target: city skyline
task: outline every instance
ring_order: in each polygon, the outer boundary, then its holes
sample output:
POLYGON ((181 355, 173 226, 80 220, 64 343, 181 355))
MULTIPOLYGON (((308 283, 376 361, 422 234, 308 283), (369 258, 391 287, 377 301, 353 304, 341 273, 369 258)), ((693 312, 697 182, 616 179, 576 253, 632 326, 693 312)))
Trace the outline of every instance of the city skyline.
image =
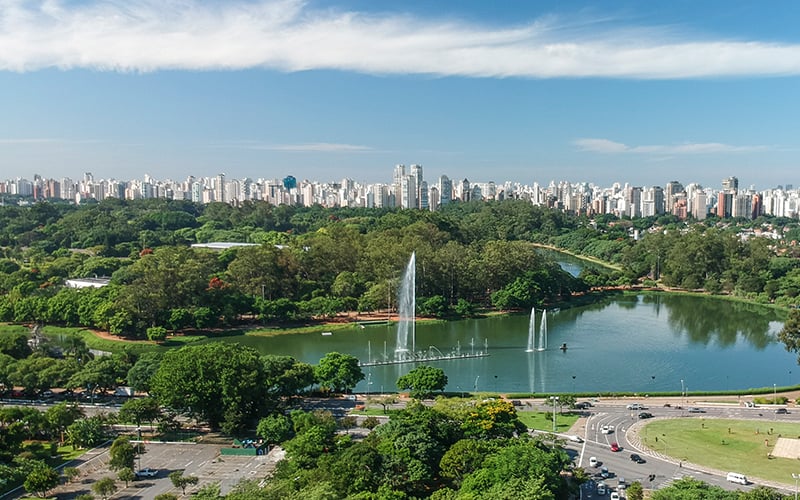
POLYGON ((126 3, 6 0, 0 18, 0 62, 0 169, 4 177, 75 177, 88 170, 100 178, 133 179, 148 174, 160 178, 211 177, 222 171, 235 178, 353 179, 368 183, 384 182, 394 163, 423 164, 429 179, 443 174, 478 181, 624 183, 659 186, 672 179, 715 187, 732 174, 761 189, 800 182, 796 177, 798 146, 793 119, 800 111, 796 91, 800 69, 800 6, 788 1, 771 4, 769 10, 751 2, 651 4, 619 1, 611 6, 584 1, 487 4, 480 2, 407 2, 391 8, 356 0, 126 3))

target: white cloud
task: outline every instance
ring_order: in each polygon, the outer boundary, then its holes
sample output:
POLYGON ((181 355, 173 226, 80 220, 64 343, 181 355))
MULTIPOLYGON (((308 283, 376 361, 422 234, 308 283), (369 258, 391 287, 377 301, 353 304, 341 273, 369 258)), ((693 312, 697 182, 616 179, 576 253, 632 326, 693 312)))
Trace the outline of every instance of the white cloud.
POLYGON ((287 71, 330 69, 377 74, 425 74, 442 76, 551 78, 556 77, 591 77, 665 79, 729 76, 771 76, 800 74, 800 45, 749 40, 713 39, 670 33, 658 27, 637 27, 625 30, 598 31, 605 21, 565 24, 550 16, 516 26, 500 27, 440 19, 425 19, 409 14, 373 14, 327 9, 316 9, 299 0, 268 0, 209 2, 195 0, 72 1, 68 0, 0 0, 0 70, 32 71, 44 68, 85 68, 116 71, 203 70, 266 68, 287 71))
POLYGON ((772 149, 766 146, 737 146, 721 143, 685 143, 670 145, 648 145, 632 146, 602 138, 581 138, 572 142, 581 150, 602 153, 622 153, 645 154, 668 155, 722 153, 744 153, 764 151, 772 149))
POLYGON ((246 149, 291 152, 321 152, 332 153, 341 152, 350 153, 372 151, 373 149, 367 146, 337 143, 327 143, 323 142, 313 143, 285 144, 266 144, 250 141, 239 141, 226 143, 222 147, 230 147, 246 149))

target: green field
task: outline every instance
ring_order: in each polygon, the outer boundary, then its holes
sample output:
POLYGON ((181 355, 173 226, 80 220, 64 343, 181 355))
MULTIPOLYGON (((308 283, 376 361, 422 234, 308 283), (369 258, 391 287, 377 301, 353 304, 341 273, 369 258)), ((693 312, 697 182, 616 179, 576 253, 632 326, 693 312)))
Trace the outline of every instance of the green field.
POLYGON ((733 471, 742 473, 752 478, 757 478, 789 484, 793 482, 791 474, 800 471, 798 460, 773 457, 770 455, 779 436, 800 439, 800 424, 772 421, 767 418, 760 420, 739 420, 696 418, 652 420, 639 432, 642 443, 651 449, 674 458, 724 471, 733 471))
MULTIPOLYGON (((518 419, 530 429, 549 431, 553 430, 552 412, 530 411, 517 411, 518 419)), ((570 413, 556 414, 556 433, 567 433, 579 417, 577 414, 570 413)))

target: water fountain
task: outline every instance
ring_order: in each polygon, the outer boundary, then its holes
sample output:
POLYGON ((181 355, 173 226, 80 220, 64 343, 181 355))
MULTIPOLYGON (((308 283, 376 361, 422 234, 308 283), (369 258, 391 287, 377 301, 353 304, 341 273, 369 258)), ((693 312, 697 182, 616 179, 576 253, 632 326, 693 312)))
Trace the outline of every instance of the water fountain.
POLYGON ((542 351, 546 350, 547 346, 547 331, 546 310, 543 310, 542 315, 539 332, 539 344, 538 351, 542 351))
POLYGON ((535 330, 536 326, 535 321, 535 308, 532 308, 529 323, 529 328, 527 346, 526 352, 535 352, 535 330))
POLYGON ((415 293, 415 278, 416 256, 413 252, 402 278, 398 295, 398 314, 399 318, 397 331, 396 346, 393 359, 389 359, 384 352, 384 360, 371 360, 371 348, 368 344, 368 362, 361 362, 360 366, 368 366, 405 363, 412 362, 424 362, 467 358, 488 357, 488 341, 485 341, 484 350, 475 352, 473 347, 472 353, 461 353, 460 342, 455 350, 449 353, 443 353, 434 346, 430 346, 427 351, 417 352, 416 348, 415 313, 416 300, 415 293))
POLYGON ((395 354, 395 361, 402 361, 414 356, 415 348, 415 269, 416 261, 415 252, 413 252, 402 278, 398 296, 398 314, 399 318, 395 354), (411 348, 409 352, 409 336, 411 340, 411 348))

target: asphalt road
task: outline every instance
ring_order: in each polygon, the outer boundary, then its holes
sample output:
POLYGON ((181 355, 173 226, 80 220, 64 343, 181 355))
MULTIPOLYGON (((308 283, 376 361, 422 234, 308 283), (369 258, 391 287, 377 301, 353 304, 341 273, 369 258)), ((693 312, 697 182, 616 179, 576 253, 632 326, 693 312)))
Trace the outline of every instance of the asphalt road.
MULTIPOLYGON (((642 446, 634 433, 630 432, 632 426, 642 425, 637 415, 644 410, 630 410, 626 408, 626 402, 597 403, 587 411, 588 415, 585 430, 584 443, 568 443, 568 447, 576 451, 576 464, 593 474, 593 480, 584 485, 584 498, 605 498, 597 493, 597 483, 603 481, 613 492, 622 477, 627 484, 638 481, 646 488, 650 489, 666 487, 676 479, 689 476, 728 490, 750 490, 758 484, 752 484, 745 486, 727 482, 725 475, 728 471, 713 471, 668 457, 669 449, 651 451, 642 446), (639 455, 647 462, 638 464, 629 458, 633 452, 639 455), (602 463, 595 468, 589 465, 590 457, 595 457, 602 463), (610 445, 615 441, 622 447, 621 451, 613 452, 610 445), (610 478, 600 478, 602 467, 607 468, 610 478), (607 425, 614 430, 606 434, 601 430, 607 425), (655 476, 651 482, 651 475, 655 476)), ((743 406, 721 405, 702 405, 693 403, 692 406, 700 409, 702 413, 689 413, 686 408, 651 406, 646 411, 655 417, 764 419, 765 424, 778 420, 783 421, 800 422, 800 412, 794 411, 788 414, 776 415, 772 408, 747 408, 743 406)), ((765 484, 771 487, 791 492, 787 485, 765 484)))

